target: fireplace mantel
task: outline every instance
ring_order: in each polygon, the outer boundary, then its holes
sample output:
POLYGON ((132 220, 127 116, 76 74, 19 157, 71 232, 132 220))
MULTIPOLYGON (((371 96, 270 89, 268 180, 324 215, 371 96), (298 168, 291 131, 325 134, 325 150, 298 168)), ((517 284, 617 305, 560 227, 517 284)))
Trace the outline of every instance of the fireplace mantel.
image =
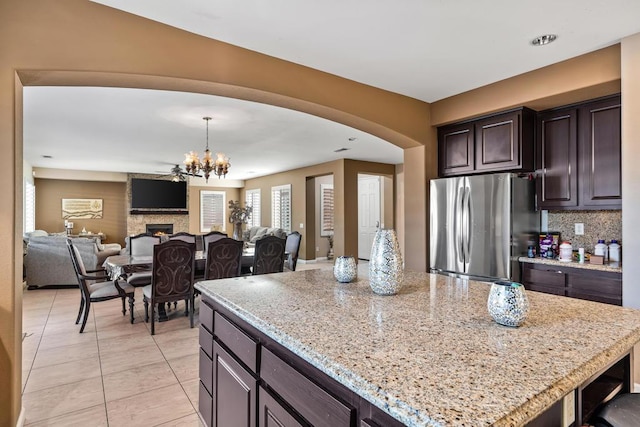
POLYGON ((189 214, 188 210, 145 210, 133 209, 128 212, 132 215, 187 215, 189 214))

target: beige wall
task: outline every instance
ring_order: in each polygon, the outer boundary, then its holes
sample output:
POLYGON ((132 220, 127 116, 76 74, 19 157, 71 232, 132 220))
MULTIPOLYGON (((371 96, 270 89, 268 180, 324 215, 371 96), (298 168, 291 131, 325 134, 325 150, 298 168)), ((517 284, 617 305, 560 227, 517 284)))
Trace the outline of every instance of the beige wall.
POLYGON ((35 178, 36 192, 36 218, 35 223, 36 229, 41 229, 51 233, 64 231, 64 220, 62 219, 61 200, 65 198, 103 199, 103 217, 99 219, 72 219, 74 226, 73 232, 77 235, 84 227, 88 231, 96 233, 100 231, 107 235, 107 242, 113 242, 123 244, 126 233, 125 196, 126 184, 117 182, 100 182, 41 179, 35 178))
POLYGON ((233 233, 233 225, 228 222, 228 218, 230 213, 228 206, 229 201, 234 200, 240 200, 242 205, 244 206, 244 198, 240 199, 241 191, 239 188, 215 187, 209 187, 189 186, 189 232, 193 234, 205 234, 209 231, 202 231, 200 228, 200 195, 201 191, 218 191, 225 192, 226 213, 225 216, 225 231, 230 237, 233 233))
MULTIPOLYGON (((640 309, 640 284, 637 279, 640 275, 640 265, 637 261, 640 250, 640 224, 638 220, 638 212, 640 212, 640 192, 637 187, 640 182, 640 169, 637 164, 640 157, 640 33, 623 39, 621 45, 622 115, 622 191, 623 195, 622 228, 624 246, 622 251, 623 263, 623 305, 640 309)), ((636 381, 640 382, 640 369, 637 369, 636 381)), ((640 361, 640 356, 635 358, 640 361)))

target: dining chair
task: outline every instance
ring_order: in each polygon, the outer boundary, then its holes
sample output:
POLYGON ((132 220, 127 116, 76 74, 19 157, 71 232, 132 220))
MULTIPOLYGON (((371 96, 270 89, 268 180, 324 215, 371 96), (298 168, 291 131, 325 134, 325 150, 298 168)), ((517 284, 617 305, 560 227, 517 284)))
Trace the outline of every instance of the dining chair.
POLYGON ((90 310, 91 303, 101 302, 118 298, 122 298, 122 314, 126 315, 125 298, 128 297, 131 322, 134 323, 134 287, 130 285, 125 281, 119 280, 110 280, 105 270, 86 270, 78 248, 74 246, 71 239, 67 239, 67 246, 78 282, 81 293, 81 300, 77 318, 75 323, 78 324, 82 316, 82 324, 79 332, 82 333, 85 328, 90 310))
POLYGON ((204 280, 209 280, 236 277, 240 276, 241 272, 243 249, 244 242, 226 237, 210 243, 207 249, 206 265, 204 275, 204 280))
POLYGON ((288 254, 285 261, 285 267, 291 271, 295 271, 297 265, 298 255, 302 237, 300 233, 295 231, 287 235, 285 246, 285 252, 288 254))
POLYGON ((218 231, 212 231, 202 236, 203 254, 203 259, 197 261, 196 266, 196 275, 199 279, 204 277, 204 272, 206 267, 207 249, 210 243, 224 238, 228 238, 228 235, 222 232, 218 231))
POLYGON ((155 304, 185 300, 187 307, 185 313, 190 316, 190 327, 194 328, 194 287, 195 255, 195 243, 190 243, 179 240, 169 240, 154 246, 153 250, 152 283, 143 288, 143 299, 145 311, 145 321, 149 322, 149 304, 151 304, 151 335, 155 335, 155 304))
POLYGON ((196 243, 196 235, 190 233, 184 232, 180 232, 172 234, 167 238, 170 240, 179 240, 184 241, 190 243, 196 243))
MULTIPOLYGON (((161 242, 160 236, 155 236, 145 233, 143 233, 129 238, 129 248, 131 256, 153 256, 153 247, 161 242)), ((144 271, 142 272, 137 272, 130 274, 127 278, 127 282, 134 287, 139 287, 149 285, 151 282, 151 271, 144 271)))
POLYGON ((283 272, 284 257, 285 249, 285 239, 274 236, 266 236, 256 241, 252 271, 253 275, 267 274, 272 273, 283 272))

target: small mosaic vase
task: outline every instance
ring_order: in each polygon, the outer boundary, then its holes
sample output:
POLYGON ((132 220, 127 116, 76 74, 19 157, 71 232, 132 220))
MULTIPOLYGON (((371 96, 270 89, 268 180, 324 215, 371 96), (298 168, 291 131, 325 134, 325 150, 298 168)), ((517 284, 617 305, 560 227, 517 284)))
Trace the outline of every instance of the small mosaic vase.
POLYGON ((394 295, 398 293, 402 286, 404 278, 403 264, 402 255, 400 251, 395 230, 391 229, 378 229, 374 237, 369 265, 369 283, 374 293, 381 295, 394 295))
POLYGON ((489 294, 487 305, 488 312, 497 323, 505 326, 516 327, 520 326, 525 320, 527 316, 529 308, 529 303, 526 295, 524 286, 519 283, 507 281, 497 281, 492 284, 489 294))
POLYGON ((355 258, 352 256, 341 256, 336 258, 334 265, 334 276, 337 281, 341 283, 348 283, 354 281, 357 277, 357 266, 355 258))

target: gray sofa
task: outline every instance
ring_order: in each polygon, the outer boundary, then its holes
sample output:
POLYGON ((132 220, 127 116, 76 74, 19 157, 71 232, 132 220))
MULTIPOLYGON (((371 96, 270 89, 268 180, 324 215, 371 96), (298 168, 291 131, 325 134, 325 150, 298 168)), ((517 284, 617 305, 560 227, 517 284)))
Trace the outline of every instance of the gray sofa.
POLYGON ((257 240, 263 237, 271 235, 281 238, 286 239, 287 233, 283 229, 279 228, 274 228, 259 226, 253 226, 243 232, 242 237, 242 241, 248 242, 249 246, 254 246, 256 241, 257 240))
MULTIPOLYGON (((66 243, 66 236, 54 235, 46 236, 31 236, 28 240, 24 261, 26 277, 26 283, 29 289, 50 285, 78 285, 78 283, 66 243)), ((113 255, 119 255, 121 248, 119 244, 111 244, 103 245, 93 238, 73 238, 73 243, 78 249, 87 270, 92 270, 100 268, 107 257, 113 255)))

